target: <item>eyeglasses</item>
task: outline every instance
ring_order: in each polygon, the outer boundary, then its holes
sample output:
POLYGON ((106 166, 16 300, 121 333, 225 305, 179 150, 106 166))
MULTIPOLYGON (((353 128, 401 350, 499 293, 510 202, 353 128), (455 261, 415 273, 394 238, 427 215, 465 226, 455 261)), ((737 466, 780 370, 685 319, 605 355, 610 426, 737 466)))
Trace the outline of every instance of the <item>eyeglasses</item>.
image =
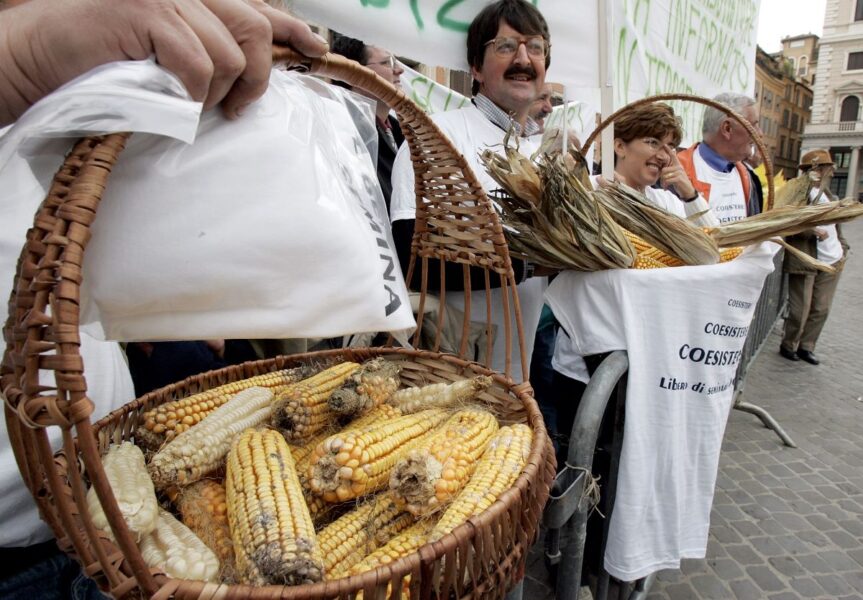
POLYGON ((379 61, 366 63, 365 62, 366 66, 373 65, 384 65, 388 67, 393 70, 396 68, 397 60, 393 55, 389 55, 385 60, 379 61))
POLYGON ((517 53, 520 45, 524 44, 528 55, 536 58, 547 57, 550 46, 543 37, 538 35, 525 38, 517 38, 508 36, 498 37, 486 42, 485 46, 492 45, 495 54, 501 57, 511 57, 517 53))
POLYGON ((648 146, 653 152, 659 152, 660 150, 664 150, 669 153, 673 151, 672 147, 668 144, 665 144, 659 140, 655 138, 650 137, 646 137, 641 140, 644 144, 648 146))

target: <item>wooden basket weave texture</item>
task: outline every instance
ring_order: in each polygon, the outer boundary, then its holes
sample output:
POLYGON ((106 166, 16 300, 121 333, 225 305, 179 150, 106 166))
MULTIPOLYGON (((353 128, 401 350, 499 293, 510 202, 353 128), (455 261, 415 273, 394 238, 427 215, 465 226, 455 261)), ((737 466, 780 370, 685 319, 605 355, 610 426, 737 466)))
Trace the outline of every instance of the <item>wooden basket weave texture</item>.
MULTIPOLYGON (((553 452, 528 384, 515 385, 510 379, 457 357, 433 352, 389 348, 341 350, 254 362, 192 377, 142 397, 92 424, 93 403, 88 397, 83 362, 79 352, 79 298, 84 252, 108 176, 125 144, 128 133, 79 140, 64 162, 35 218, 19 261, 4 333, 6 349, 0 369, 7 427, 20 471, 61 548, 77 558, 86 573, 117 597, 146 595, 158 598, 352 598, 361 590, 366 598, 384 597, 389 584, 397 591, 404 576, 411 575, 411 598, 498 598, 523 575, 527 550, 533 540, 554 473, 553 452), (131 439, 143 412, 159 404, 232 381, 308 361, 340 359, 363 360, 381 355, 403 362, 402 379, 408 384, 454 380, 475 374, 492 374, 495 385, 481 396, 503 419, 529 423, 536 432, 528 464, 516 483, 494 506, 418 553, 371 572, 341 580, 305 586, 250 588, 171 579, 147 568, 123 520, 101 464, 101 456, 109 444, 131 439), (95 488, 117 541, 113 543, 91 523, 85 498, 88 484, 95 488), (63 448, 55 454, 48 440, 47 427, 60 428, 63 448), (40 371, 53 371, 57 387, 40 385, 40 371)), ((414 251, 486 267, 512 279, 512 271, 499 223, 463 159, 447 157, 447 143, 433 143, 439 130, 409 125, 425 118, 418 109, 412 116, 409 100, 370 71, 348 61, 330 57, 314 64, 328 63, 348 81, 365 79, 394 105, 408 128, 415 162, 430 161, 432 188, 451 186, 451 210, 464 210, 449 236, 434 228, 414 241, 414 251), (464 169, 467 183, 449 183, 449 169, 464 169)), ((440 208, 439 221, 452 220, 440 208)))

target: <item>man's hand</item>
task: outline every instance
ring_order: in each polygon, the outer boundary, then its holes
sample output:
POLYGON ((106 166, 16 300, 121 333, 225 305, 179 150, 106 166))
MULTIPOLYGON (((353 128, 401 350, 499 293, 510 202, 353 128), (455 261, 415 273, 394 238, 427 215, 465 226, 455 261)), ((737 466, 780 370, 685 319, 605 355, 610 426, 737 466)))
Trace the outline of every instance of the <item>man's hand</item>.
POLYGON ((77 0, 73 2, 58 2, 51 0, 32 0, 0 13, 0 54, 0 125, 14 121, 32 104, 66 82, 100 64, 118 60, 142 60, 154 54, 158 63, 178 76, 194 99, 204 102, 206 109, 221 103, 226 116, 234 119, 252 102, 263 94, 268 84, 273 40, 290 45, 306 55, 319 56, 328 50, 326 42, 310 30, 307 25, 259 0, 77 0))
POLYGON ((678 159, 675 150, 669 147, 667 151, 670 157, 670 163, 660 173, 660 182, 662 186, 666 190, 673 187, 675 192, 681 200, 686 200, 694 198, 697 194, 693 185, 678 159))
POLYGON ((823 241, 827 239, 828 235, 828 231, 824 229, 819 227, 817 227, 813 229, 814 233, 814 234, 819 241, 823 241))

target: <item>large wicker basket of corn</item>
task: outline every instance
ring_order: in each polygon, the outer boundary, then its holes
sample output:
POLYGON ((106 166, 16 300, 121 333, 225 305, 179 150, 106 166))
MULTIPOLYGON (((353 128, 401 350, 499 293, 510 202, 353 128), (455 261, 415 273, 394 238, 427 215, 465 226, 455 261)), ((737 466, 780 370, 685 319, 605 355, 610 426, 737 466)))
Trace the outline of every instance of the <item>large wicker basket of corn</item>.
MULTIPOLYGON (((158 598, 308 598, 398 597, 401 589, 412 598, 499 598, 522 578, 528 549, 533 541, 554 472, 554 457, 528 383, 517 385, 508 377, 456 356, 427 351, 388 348, 339 350, 259 361, 196 376, 151 393, 92 423, 93 403, 89 400, 78 332, 82 257, 108 176, 124 146, 128 133, 81 139, 68 155, 36 216, 20 259, 4 333, 7 346, 0 371, 8 432, 22 476, 59 543, 104 590, 117 597, 146 595, 158 598), (306 585, 257 587, 175 579, 148 567, 123 517, 101 461, 109 446, 135 440, 144 413, 161 404, 240 379, 312 362, 346 360, 359 362, 382 355, 400 364, 402 385, 454 381, 479 374, 491 376, 493 383, 479 398, 504 423, 528 424, 534 432, 526 464, 514 484, 490 507, 442 537, 394 563, 358 575, 306 585), (95 491, 112 535, 97 527, 87 508, 88 488, 95 491), (48 440, 49 427, 62 431, 62 449, 55 454, 48 440), (53 372, 57 387, 44 387, 40 382, 40 371, 53 372)), ((328 56, 314 62, 285 52, 281 58, 370 90, 397 111, 415 162, 431 174, 419 189, 414 257, 435 257, 485 269, 510 291, 520 337, 521 331, 514 277, 500 226, 484 193, 464 161, 416 105, 382 79, 352 62, 328 56), (452 205, 460 206, 457 217, 450 217, 452 205)), ((513 332, 505 330, 508 345, 513 332)))

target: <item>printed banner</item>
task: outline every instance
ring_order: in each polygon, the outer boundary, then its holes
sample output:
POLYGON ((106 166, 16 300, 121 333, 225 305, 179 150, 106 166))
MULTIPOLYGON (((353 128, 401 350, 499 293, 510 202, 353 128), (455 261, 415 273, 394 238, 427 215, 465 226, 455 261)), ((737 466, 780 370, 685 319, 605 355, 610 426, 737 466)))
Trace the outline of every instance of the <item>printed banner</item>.
MULTIPOLYGON (((614 0, 609 62, 613 78, 615 108, 648 95, 679 92, 708 97, 727 91, 752 93, 754 86, 754 61, 760 0, 614 0)), ((473 17, 490 0, 293 0, 292 9, 303 18, 429 65, 448 67, 467 71, 465 41, 466 30, 473 17)), ((599 107, 599 39, 598 0, 532 0, 549 23, 552 39, 552 62, 546 80, 565 84, 568 99, 584 102, 592 109, 599 107)), ((683 122, 686 143, 699 139, 703 105, 679 102, 674 105, 683 122)))

